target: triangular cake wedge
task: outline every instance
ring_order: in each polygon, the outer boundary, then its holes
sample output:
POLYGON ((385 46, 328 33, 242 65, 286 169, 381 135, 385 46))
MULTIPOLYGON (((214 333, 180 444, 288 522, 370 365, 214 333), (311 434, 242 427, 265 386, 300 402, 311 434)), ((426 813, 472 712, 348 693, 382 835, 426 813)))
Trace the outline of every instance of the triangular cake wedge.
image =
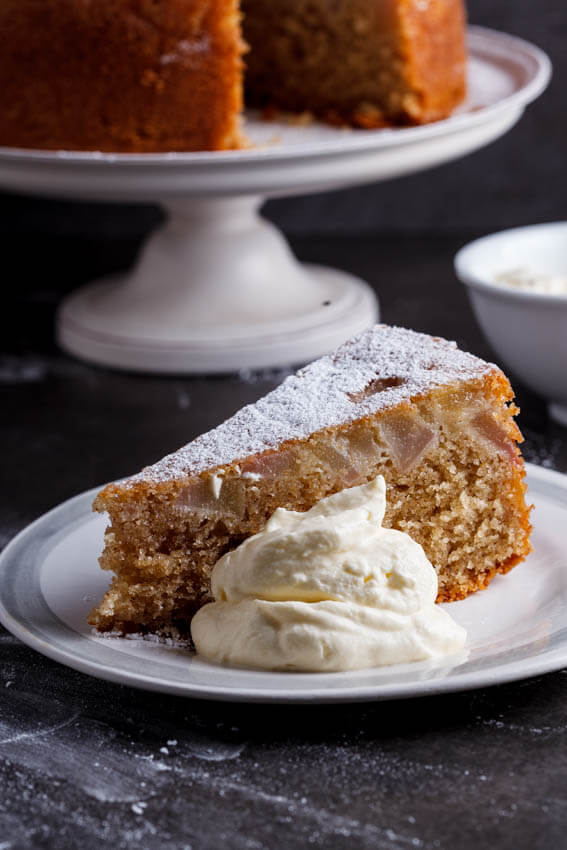
POLYGON ((524 466, 517 444, 523 439, 514 421, 513 391, 500 369, 458 349, 454 343, 399 328, 376 326, 286 379, 277 389, 225 422, 127 481, 108 485, 96 498, 93 507, 111 517, 100 565, 116 574, 107 594, 88 620, 100 630, 136 631, 175 630, 187 633, 192 614, 210 599, 209 575, 217 558, 260 529, 278 506, 304 511, 325 496, 383 475, 388 485, 385 525, 405 531, 421 544, 439 574, 439 601, 458 600, 485 586, 496 573, 505 573, 529 553, 529 510, 525 502, 524 466))

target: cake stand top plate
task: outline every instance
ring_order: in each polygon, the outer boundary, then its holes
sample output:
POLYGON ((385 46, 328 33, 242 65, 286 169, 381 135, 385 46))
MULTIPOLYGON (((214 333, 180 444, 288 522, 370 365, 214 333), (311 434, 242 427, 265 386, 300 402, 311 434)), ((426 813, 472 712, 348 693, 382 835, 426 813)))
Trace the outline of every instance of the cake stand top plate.
POLYGON ((242 195, 281 195, 319 191, 398 176, 421 170, 464 155, 498 138, 518 120, 527 105, 545 89, 551 74, 551 62, 541 50, 521 39, 483 28, 469 28, 468 96, 465 102, 446 120, 423 126, 396 129, 366 130, 336 128, 314 122, 300 126, 289 123, 261 121, 254 113, 247 114, 246 131, 255 148, 234 151, 185 153, 123 154, 76 151, 40 151, 0 147, 0 186, 6 189, 64 197, 135 200, 242 195))

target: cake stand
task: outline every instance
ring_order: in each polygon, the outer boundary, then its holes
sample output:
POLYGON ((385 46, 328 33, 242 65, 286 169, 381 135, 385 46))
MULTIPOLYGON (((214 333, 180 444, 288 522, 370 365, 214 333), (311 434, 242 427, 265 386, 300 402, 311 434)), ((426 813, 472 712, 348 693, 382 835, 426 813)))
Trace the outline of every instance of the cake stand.
POLYGON ((298 263, 280 232, 257 213, 266 198, 312 193, 394 178, 454 160, 499 138, 519 120, 526 106, 543 91, 550 77, 550 64, 545 54, 523 40, 474 26, 469 32, 469 92, 466 102, 447 120, 421 127, 372 131, 339 129, 316 124, 266 123, 249 114, 245 131, 255 147, 245 150, 213 153, 113 154, 0 149, 0 186, 8 190, 63 198, 160 203, 168 213, 167 223, 149 237, 132 272, 83 286, 64 301, 57 316, 57 337, 63 348, 81 358, 104 365, 148 372, 177 373, 211 373, 303 362, 330 351, 349 336, 371 325, 379 315, 376 297, 367 284, 341 271, 298 263))

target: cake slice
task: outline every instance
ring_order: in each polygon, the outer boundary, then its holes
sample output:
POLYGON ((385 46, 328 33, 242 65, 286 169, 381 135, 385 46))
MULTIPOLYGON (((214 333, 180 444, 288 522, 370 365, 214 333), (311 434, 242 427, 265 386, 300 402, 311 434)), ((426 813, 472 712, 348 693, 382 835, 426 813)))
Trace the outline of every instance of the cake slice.
POLYGON ((485 586, 496 573, 505 573, 529 553, 529 511, 525 503, 524 467, 517 444, 522 438, 513 418, 516 411, 509 382, 500 369, 458 349, 455 344, 407 330, 379 325, 342 345, 333 355, 321 358, 285 380, 277 389, 209 432, 130 479, 106 486, 94 501, 95 510, 108 512, 110 520, 100 564, 115 574, 110 588, 88 620, 100 630, 134 631, 175 629, 186 633, 194 611, 210 600, 210 572, 218 558, 261 529, 277 507, 305 511, 328 494, 384 476, 387 484, 387 511, 383 525, 401 530, 421 544, 439 576, 439 601, 458 600, 485 586))

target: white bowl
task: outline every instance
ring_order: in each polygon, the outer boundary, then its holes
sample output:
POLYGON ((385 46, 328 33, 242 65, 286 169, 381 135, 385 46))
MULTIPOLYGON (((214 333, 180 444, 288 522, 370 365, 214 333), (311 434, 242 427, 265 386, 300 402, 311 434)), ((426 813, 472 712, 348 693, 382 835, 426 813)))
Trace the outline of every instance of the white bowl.
POLYGON ((482 238, 468 244, 457 253, 455 260, 455 270, 458 277, 466 286, 476 316, 491 345, 504 362, 528 387, 548 401, 550 416, 567 427, 567 295, 548 294, 523 290, 494 282, 497 274, 520 268, 543 274, 567 275, 567 221, 511 229, 482 238))

